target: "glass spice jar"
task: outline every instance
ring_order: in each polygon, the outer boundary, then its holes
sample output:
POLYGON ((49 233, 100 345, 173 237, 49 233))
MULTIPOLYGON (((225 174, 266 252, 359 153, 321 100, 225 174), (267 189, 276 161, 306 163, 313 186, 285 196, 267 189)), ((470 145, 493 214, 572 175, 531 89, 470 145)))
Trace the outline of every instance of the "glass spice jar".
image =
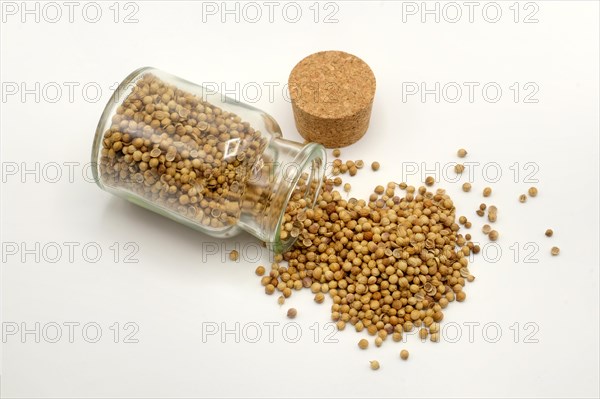
POLYGON ((199 231, 215 237, 228 237, 245 230, 264 242, 275 252, 285 251, 295 242, 306 218, 305 211, 313 207, 322 185, 326 156, 324 148, 316 143, 301 144, 283 139, 278 123, 269 115, 260 110, 185 80, 152 68, 141 68, 130 74, 119 86, 105 108, 97 127, 92 153, 94 178, 102 189, 199 231))

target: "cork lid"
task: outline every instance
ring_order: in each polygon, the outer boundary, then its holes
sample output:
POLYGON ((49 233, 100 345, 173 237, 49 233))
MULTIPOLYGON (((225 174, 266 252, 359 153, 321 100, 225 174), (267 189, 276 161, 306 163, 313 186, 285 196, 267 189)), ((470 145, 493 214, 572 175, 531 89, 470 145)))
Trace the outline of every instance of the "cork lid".
POLYGON ((291 72, 288 83, 296 125, 301 135, 307 140, 320 143, 329 148, 347 146, 359 140, 365 133, 368 128, 376 85, 375 77, 370 67, 361 59, 351 54, 340 51, 324 51, 310 55, 299 62, 291 72))

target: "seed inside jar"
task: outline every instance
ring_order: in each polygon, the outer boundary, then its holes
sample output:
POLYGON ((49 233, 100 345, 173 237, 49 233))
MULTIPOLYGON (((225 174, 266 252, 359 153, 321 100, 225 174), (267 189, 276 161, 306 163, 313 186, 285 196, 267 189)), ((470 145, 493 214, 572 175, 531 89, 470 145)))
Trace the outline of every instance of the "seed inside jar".
POLYGON ((179 214, 208 229, 223 230, 236 224, 243 209, 261 215, 269 204, 260 192, 245 192, 247 201, 242 202, 239 188, 244 187, 252 174, 250 169, 256 162, 268 142, 265 136, 235 114, 211 104, 200 97, 167 83, 151 73, 147 73, 139 78, 132 87, 131 92, 116 109, 109 128, 104 132, 98 165, 101 180, 105 186, 127 190, 148 200, 157 206, 179 214))

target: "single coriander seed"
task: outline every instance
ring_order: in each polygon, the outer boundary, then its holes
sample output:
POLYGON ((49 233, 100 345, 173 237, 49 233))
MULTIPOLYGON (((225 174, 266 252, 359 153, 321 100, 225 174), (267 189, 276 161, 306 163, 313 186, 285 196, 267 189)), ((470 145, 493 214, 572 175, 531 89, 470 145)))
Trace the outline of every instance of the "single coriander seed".
POLYGON ((463 172, 465 168, 463 164, 456 164, 454 168, 455 173, 459 174, 463 172))
POLYGON ((229 254, 229 259, 233 261, 237 261, 239 259, 239 255, 238 251, 234 250, 232 250, 229 254))
POLYGON ((435 181, 434 177, 430 176, 428 176, 425 180, 425 184, 428 186, 432 186, 435 182, 435 181))
POLYGON ((314 298, 314 301, 319 304, 323 303, 325 298, 323 293, 320 292, 316 294, 314 298))
POLYGON ((556 256, 559 255, 560 251, 561 250, 557 247, 555 246, 551 248, 551 254, 552 256, 556 256))
POLYGON ((485 197, 489 197, 491 195, 492 191, 493 190, 489 187, 485 187, 483 191, 483 196, 485 197))
POLYGON ((357 160, 355 163, 356 168, 361 169, 364 167, 364 161, 362 160, 357 160))
POLYGON ((470 191, 472 187, 470 183, 467 182, 462 185, 462 189, 464 192, 468 192, 470 191))
POLYGON ((380 169, 380 165, 379 162, 376 161, 371 164, 371 167, 373 171, 378 171, 380 169))
POLYGON ((345 183, 343 187, 345 192, 349 192, 351 189, 351 185, 349 183, 345 183))
POLYGON ((496 241, 498 239, 499 235, 499 233, 495 230, 491 230, 488 236, 491 241, 496 241))
POLYGON ((552 229, 548 229, 545 231, 545 235, 548 237, 551 237, 553 235, 553 231, 552 229))
POLYGON ((290 308, 287 313, 287 317, 291 319, 294 319, 297 315, 297 310, 294 308, 290 308))
POLYGON ((369 344, 368 340, 364 339, 361 339, 358 343, 359 348, 363 350, 367 349, 369 345, 369 344))
POLYGON ((519 197, 519 202, 524 203, 527 201, 527 196, 525 194, 521 194, 519 197))
POLYGON ((403 360, 407 360, 409 357, 409 352, 406 350, 402 350, 400 353, 400 358, 403 360))
POLYGON ((285 302, 285 297, 282 295, 278 297, 278 303, 279 305, 283 305, 285 302))
POLYGON ((378 370, 380 367, 380 365, 378 361, 374 360, 375 361, 370 361, 370 366, 372 370, 378 370))
POLYGON ((340 157, 341 153, 340 149, 336 148, 337 149, 333 149, 332 153, 335 158, 340 157))
POLYGON ((490 225, 488 224, 484 224, 482 228, 482 232, 487 235, 492 231, 490 230, 492 230, 490 225))
POLYGON ((379 336, 375 338, 375 344, 377 347, 381 347, 382 343, 383 345, 383 339, 379 336))
POLYGON ((457 155, 459 158, 463 158, 467 155, 467 151, 464 149, 462 148, 457 151, 457 155))
POLYGON ((259 276, 263 276, 265 274, 265 270, 264 266, 258 266, 255 271, 256 275, 259 276))
POLYGON ((538 193, 538 189, 536 187, 532 187, 528 189, 528 193, 530 197, 536 197, 538 193))

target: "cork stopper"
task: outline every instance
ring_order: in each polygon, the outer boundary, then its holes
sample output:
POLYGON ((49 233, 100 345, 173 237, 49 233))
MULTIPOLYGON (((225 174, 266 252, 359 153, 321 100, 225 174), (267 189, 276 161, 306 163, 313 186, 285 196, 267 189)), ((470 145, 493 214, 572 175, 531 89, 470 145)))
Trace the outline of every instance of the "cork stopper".
POLYGON ((340 51, 324 51, 310 55, 299 62, 292 71, 289 77, 289 87, 295 121, 298 131, 306 140, 319 143, 329 148, 347 146, 356 142, 364 135, 368 127, 375 93, 376 83, 375 77, 370 67, 361 59, 351 54, 340 51))

